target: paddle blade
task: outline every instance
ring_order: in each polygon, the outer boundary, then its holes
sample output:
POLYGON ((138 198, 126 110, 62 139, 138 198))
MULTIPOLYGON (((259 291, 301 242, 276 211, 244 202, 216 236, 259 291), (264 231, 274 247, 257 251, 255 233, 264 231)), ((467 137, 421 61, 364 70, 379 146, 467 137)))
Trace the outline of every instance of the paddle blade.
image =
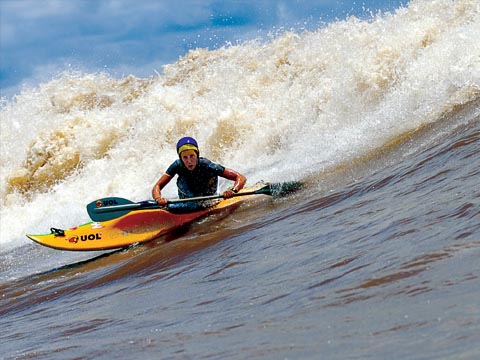
POLYGON ((263 194, 273 196, 284 196, 292 193, 300 189, 303 183, 295 181, 290 182, 278 183, 268 183, 263 187, 255 191, 256 194, 263 194))
POLYGON ((135 203, 129 200, 123 198, 115 197, 109 197, 107 198, 103 198, 92 202, 87 205, 87 211, 90 217, 93 221, 100 222, 110 220, 124 215, 131 211, 131 210, 146 206, 149 204, 139 203, 135 203))

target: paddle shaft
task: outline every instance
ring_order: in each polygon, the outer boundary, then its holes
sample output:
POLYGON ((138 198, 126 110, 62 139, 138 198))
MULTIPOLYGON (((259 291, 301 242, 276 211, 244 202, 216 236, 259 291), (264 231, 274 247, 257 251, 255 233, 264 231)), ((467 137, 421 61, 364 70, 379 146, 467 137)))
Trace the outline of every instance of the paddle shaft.
MULTIPOLYGON (((153 200, 149 200, 141 202, 128 204, 99 207, 95 209, 95 212, 99 213, 115 211, 124 210, 131 210, 143 208, 162 208, 153 200)), ((223 198, 223 195, 211 195, 209 196, 205 196, 189 198, 168 200, 167 204, 181 203, 185 202, 202 201, 217 199, 223 198)), ((248 191, 234 194, 233 197, 258 194, 262 194, 265 192, 261 192, 262 188, 254 191, 248 191)))

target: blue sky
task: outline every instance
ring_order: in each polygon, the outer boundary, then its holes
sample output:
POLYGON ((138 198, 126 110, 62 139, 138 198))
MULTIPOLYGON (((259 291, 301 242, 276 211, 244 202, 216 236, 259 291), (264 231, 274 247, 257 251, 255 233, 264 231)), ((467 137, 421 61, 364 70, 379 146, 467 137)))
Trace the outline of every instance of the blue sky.
POLYGON ((174 62, 190 50, 198 47, 214 49, 229 43, 233 44, 255 38, 267 39, 268 33, 294 28, 316 29, 321 22, 331 22, 336 18, 344 20, 349 14, 364 18, 371 12, 392 11, 408 1, 392 0, 337 1, 329 0, 260 0, 230 1, 206 0, 0 0, 0 87, 2 95, 9 97, 20 92, 21 86, 35 86, 39 83, 48 81, 64 70, 77 70, 89 72, 105 71, 116 77, 131 75, 146 77, 161 73, 163 65, 174 62))

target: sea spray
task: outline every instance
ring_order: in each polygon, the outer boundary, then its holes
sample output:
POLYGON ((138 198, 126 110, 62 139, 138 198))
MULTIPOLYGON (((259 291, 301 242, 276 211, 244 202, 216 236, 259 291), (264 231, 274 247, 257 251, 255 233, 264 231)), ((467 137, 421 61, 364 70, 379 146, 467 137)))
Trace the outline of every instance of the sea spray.
MULTIPOLYGON (((177 62, 166 66, 162 75, 149 79, 127 78, 115 79, 106 74, 63 73, 50 82, 26 89, 1 109, 1 128, 0 193, 1 211, 0 242, 2 250, 26 244, 25 232, 47 232, 50 226, 68 227, 89 221, 84 206, 97 197, 119 196, 138 201, 150 198, 150 190, 156 180, 176 156, 174 145, 179 136, 189 135, 198 138, 202 155, 247 174, 249 182, 298 180, 311 175, 321 177, 324 172, 381 147, 393 139, 439 120, 445 115, 478 98, 480 89, 480 27, 479 4, 476 0, 440 1, 413 1, 405 8, 365 20, 353 17, 326 25, 313 32, 286 32, 266 43, 255 41, 211 51, 203 49, 192 50, 177 62)), ((176 192, 173 184, 164 191, 167 196, 175 196, 176 192)))

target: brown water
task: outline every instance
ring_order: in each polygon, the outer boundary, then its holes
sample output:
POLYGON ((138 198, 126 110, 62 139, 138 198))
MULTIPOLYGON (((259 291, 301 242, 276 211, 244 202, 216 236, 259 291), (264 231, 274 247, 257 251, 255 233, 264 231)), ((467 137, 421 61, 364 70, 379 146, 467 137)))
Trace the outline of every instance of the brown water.
MULTIPOLYGON (((408 6, 390 14, 380 14, 363 21, 353 18, 326 24, 315 32, 282 33, 267 43, 251 42, 212 51, 197 48, 164 69, 163 74, 151 79, 126 78, 116 79, 106 74, 65 73, 35 88, 26 87, 13 101, 0 101, 0 359, 396 359, 480 359, 480 5, 478 0, 411 0, 408 6), (197 138, 204 156, 246 174, 250 186, 261 180, 271 182, 302 181, 306 186, 288 198, 257 197, 225 218, 206 218, 179 232, 141 246, 111 253, 72 253, 45 248, 25 238, 25 233, 47 233, 51 227, 66 228, 89 222, 85 205, 97 198, 116 196, 138 201, 149 199, 151 187, 176 156, 175 142, 183 135, 197 138)), ((168 198, 176 195, 174 183, 163 191, 168 198)))

